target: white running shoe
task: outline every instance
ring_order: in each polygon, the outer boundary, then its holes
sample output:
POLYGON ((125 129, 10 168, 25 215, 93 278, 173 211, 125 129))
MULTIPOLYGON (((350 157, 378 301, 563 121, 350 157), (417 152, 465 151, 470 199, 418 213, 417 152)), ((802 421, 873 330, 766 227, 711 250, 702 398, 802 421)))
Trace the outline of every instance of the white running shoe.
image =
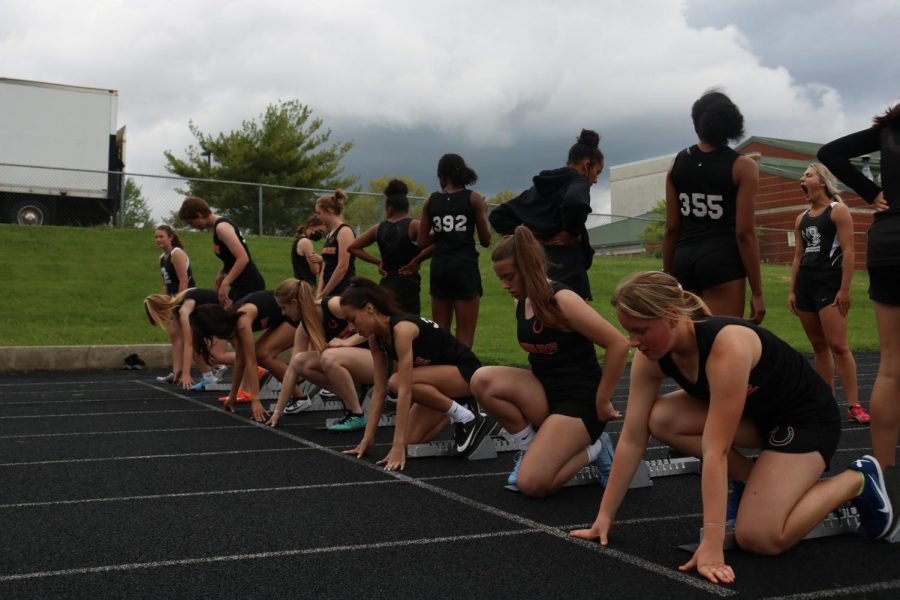
POLYGON ((283 412, 287 415, 297 414, 309 409, 312 405, 312 401, 306 398, 296 398, 286 406, 283 412))

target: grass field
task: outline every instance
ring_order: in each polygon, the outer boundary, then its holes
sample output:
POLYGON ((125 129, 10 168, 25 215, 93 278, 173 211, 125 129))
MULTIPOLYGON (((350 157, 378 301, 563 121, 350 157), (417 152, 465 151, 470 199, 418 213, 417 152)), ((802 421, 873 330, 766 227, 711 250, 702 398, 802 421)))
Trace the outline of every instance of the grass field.
MULTIPOLYGON (((166 333, 148 324, 141 302, 147 294, 162 291, 158 265, 159 250, 154 246, 153 231, 48 227, 34 228, 0 224, 0 346, 17 346, 166 343, 166 333)), ((526 356, 517 345, 511 298, 504 292, 490 268, 487 250, 481 249, 481 267, 484 290, 474 350, 486 364, 523 364, 526 356)), ((787 310, 789 267, 782 265, 763 265, 764 291, 768 310, 765 325, 803 352, 811 351, 798 319, 787 310)), ((590 273, 595 300, 592 305, 608 320, 615 318, 608 300, 617 282, 632 272, 660 268, 659 259, 597 256, 590 273)), ((850 347, 859 351, 875 351, 878 347, 872 307, 866 293, 868 280, 866 272, 858 270, 854 278, 849 326, 850 347)), ((291 274, 289 252, 291 241, 285 238, 249 237, 248 245, 271 290, 291 274)), ((182 236, 198 286, 211 287, 220 263, 212 253, 210 233, 185 232, 182 236)), ((431 315, 427 294, 428 266, 423 265, 423 315, 431 315)), ((373 266, 357 261, 357 273, 378 279, 373 266)))

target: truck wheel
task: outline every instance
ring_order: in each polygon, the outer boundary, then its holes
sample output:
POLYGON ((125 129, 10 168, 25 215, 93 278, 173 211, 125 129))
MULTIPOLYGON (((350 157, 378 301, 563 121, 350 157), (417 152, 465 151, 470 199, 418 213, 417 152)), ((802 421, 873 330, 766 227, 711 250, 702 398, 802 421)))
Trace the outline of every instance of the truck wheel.
POLYGON ((48 214, 47 206, 42 202, 34 200, 27 200, 19 203, 14 208, 15 221, 21 225, 42 225, 44 224, 48 214))

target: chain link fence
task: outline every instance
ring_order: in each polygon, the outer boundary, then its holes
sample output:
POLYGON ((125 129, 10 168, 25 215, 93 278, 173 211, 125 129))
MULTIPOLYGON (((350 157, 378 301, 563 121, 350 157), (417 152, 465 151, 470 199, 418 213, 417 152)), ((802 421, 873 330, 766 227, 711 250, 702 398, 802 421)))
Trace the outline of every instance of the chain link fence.
MULTIPOLYGON (((232 181, 185 178, 175 176, 43 167, 0 162, 0 222, 34 225, 54 225, 109 226, 121 228, 153 228, 163 222, 178 228, 187 227, 176 218, 183 199, 187 194, 204 198, 215 212, 232 218, 246 235, 290 235, 314 213, 315 199, 334 190, 292 187, 232 181)), ((341 217, 358 231, 382 220, 384 212, 384 196, 380 193, 346 189, 349 199, 341 217)), ((425 198, 410 195, 411 215, 418 215, 425 198)))
MULTIPOLYGON (((0 222, 35 225, 52 224, 133 228, 153 228, 164 222, 178 228, 187 228, 176 216, 185 195, 194 195, 204 198, 216 212, 234 220, 244 233, 252 235, 289 236, 314 213, 315 199, 334 190, 280 186, 232 181, 181 178, 176 176, 41 167, 0 162, 0 222)), ((664 219, 653 216, 635 217, 593 213, 588 223, 592 245, 599 255, 661 255, 661 242, 664 219), (655 233, 646 234, 647 227, 655 229, 655 233)), ((341 217, 359 233, 384 218, 384 196, 380 193, 346 189, 349 199, 341 217)), ((762 262, 788 264, 792 261, 796 242, 793 230, 767 227, 757 227, 762 262)), ((864 265, 865 255, 864 232, 857 231, 857 266, 864 265)), ((411 216, 419 216, 425 197, 410 196, 411 216)))

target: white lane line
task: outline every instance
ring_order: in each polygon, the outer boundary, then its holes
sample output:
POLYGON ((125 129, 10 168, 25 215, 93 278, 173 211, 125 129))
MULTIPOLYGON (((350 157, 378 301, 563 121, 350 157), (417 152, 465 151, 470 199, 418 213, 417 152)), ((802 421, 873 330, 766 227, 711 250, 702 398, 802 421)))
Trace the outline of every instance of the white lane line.
MULTIPOLYGON (((616 527, 630 525, 636 525, 648 523, 658 523, 662 522, 680 520, 697 518, 701 518, 704 513, 691 513, 676 515, 637 518, 633 519, 617 520, 614 523, 616 527)), ((588 523, 583 523, 559 526, 560 529, 566 530, 588 528, 594 523, 590 522, 588 523)))
POLYGON ((100 417, 118 415, 132 415, 155 414, 181 413, 194 412, 205 412, 200 409, 171 409, 169 410, 141 411, 123 411, 109 412, 87 413, 49 414, 24 415, 16 416, 0 416, 1 420, 26 419, 66 418, 71 417, 100 417))
POLYGON ((444 498, 506 520, 544 533, 559 540, 576 545, 582 548, 686 585, 722 597, 734 596, 737 592, 701 580, 692 575, 686 574, 627 553, 602 546, 598 543, 571 537, 568 533, 536 521, 494 507, 395 471, 386 471, 378 465, 352 457, 287 432, 255 422, 235 413, 230 413, 221 408, 207 405, 196 399, 149 384, 145 383, 143 385, 205 407, 207 410, 220 412, 243 422, 249 422, 276 435, 290 439, 308 447, 313 448, 360 466, 400 480, 444 498))
POLYGON ((64 500, 0 504, 0 509, 15 509, 87 504, 156 500, 198 497, 281 492, 328 488, 336 488, 356 486, 392 484, 401 482, 394 480, 377 480, 375 481, 368 481, 288 486, 205 491, 142 495, 64 500))
POLYGON ((0 387, 16 387, 37 386, 41 387, 52 386, 61 386, 65 385, 72 386, 93 386, 97 384, 103 385, 105 390, 111 388, 106 384, 114 384, 128 386, 139 383, 141 380, 116 380, 109 379, 105 380, 83 380, 61 381, 46 382, 40 381, 9 383, 0 384, 0 387))
POLYGON ((305 448, 288 447, 290 448, 280 448, 222 451, 187 453, 157 454, 147 455, 89 458, 22 462, 0 463, 0 467, 14 467, 44 465, 85 463, 98 462, 144 460, 153 460, 173 458, 217 456, 261 453, 282 452, 295 452, 309 450, 305 448))
POLYGON ((33 400, 4 402, 0 403, 0 407, 42 405, 65 404, 85 404, 107 402, 159 402, 159 396, 148 396, 132 397, 112 396, 107 398, 99 398, 95 397, 85 398, 70 398, 63 400, 33 400))
POLYGON ((26 434, 10 435, 0 435, 0 440, 7 439, 38 438, 89 436, 148 434, 187 432, 207 431, 228 429, 235 430, 245 430, 249 427, 240 425, 236 426, 222 426, 179 428, 150 429, 100 431, 57 433, 26 434))
POLYGON ((825 598, 842 597, 858 597, 868 593, 887 591, 900 589, 900 579, 893 580, 855 586, 851 586, 790 595, 769 597, 763 600, 816 600, 825 598))
POLYGON ((265 559, 344 552, 363 551, 414 546, 420 546, 483 539, 526 535, 538 533, 528 528, 498 532, 383 542, 302 549, 295 549, 254 553, 180 559, 138 563, 132 563, 16 574, 0 576, 0 582, 8 582, 52 577, 93 574, 110 572, 144 570, 157 568, 186 566, 203 564, 265 559))

